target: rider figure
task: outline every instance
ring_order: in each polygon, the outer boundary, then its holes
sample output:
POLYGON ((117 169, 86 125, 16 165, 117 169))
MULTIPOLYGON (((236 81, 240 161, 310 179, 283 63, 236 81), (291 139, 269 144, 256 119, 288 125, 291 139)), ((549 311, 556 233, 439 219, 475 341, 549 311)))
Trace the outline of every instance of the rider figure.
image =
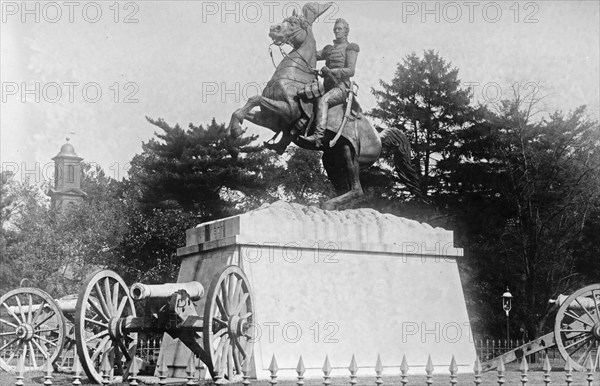
POLYGON ((325 94, 319 100, 317 108, 316 125, 313 135, 306 137, 302 136, 302 139, 313 143, 318 148, 322 148, 322 139, 327 126, 327 120, 328 108, 342 103, 346 100, 350 83, 350 78, 354 75, 356 62, 359 51, 359 47, 356 43, 348 43, 349 25, 344 19, 340 18, 336 20, 333 31, 335 36, 334 45, 327 45, 321 50, 317 52, 317 60, 326 60, 326 65, 321 69, 321 73, 324 78, 324 84, 325 94))

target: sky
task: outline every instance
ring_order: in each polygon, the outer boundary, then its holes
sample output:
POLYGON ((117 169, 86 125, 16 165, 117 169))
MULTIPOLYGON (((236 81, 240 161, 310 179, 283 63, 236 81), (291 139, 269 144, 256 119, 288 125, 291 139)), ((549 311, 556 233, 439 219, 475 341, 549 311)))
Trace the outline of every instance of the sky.
MULTIPOLYGON (((41 183, 52 177, 52 159, 68 136, 78 155, 86 161, 100 165, 109 176, 119 179, 127 176, 128 162, 159 129, 146 121, 145 117, 165 119, 169 124, 209 124, 213 117, 220 123, 228 122, 233 111, 243 105, 247 98, 260 92, 275 70, 268 52, 270 25, 280 22, 295 9, 299 10, 305 2, 253 1, 246 2, 224 1, 95 1, 37 2, 3 1, 0 29, 2 101, 0 116, 0 159, 3 170, 10 170, 19 178, 41 183)), ((491 103, 508 95, 509 86, 517 81, 528 87, 540 83, 545 112, 568 111, 587 104, 590 117, 597 120, 600 115, 600 1, 338 1, 313 24, 313 31, 319 47, 331 43, 334 20, 343 16, 350 24, 349 40, 361 46, 354 80, 360 85, 358 97, 366 111, 376 106, 376 101, 370 91, 378 86, 380 80, 391 82, 398 64, 406 55, 432 49, 458 69, 463 85, 473 90, 473 102, 491 103)), ((267 139, 274 133, 246 123, 250 132, 267 139)), ((276 64, 282 59, 277 49, 272 54, 276 64)))

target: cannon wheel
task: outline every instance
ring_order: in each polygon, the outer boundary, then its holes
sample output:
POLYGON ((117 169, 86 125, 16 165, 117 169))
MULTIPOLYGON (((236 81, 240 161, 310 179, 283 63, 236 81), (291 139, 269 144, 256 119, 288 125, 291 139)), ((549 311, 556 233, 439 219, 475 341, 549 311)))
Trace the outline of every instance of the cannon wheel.
POLYGON ((575 292, 566 299, 560 307, 557 313, 554 332, 557 346, 561 355, 565 361, 569 361, 574 370, 584 371, 590 356, 593 360, 597 360, 600 341, 600 284, 594 284, 580 289, 575 292))
POLYGON ((207 294, 204 316, 203 339, 204 347, 210 358, 210 362, 206 364, 215 381, 222 382, 227 381, 232 382, 240 378, 247 362, 252 360, 255 318, 253 304, 253 299, 248 280, 243 271, 237 266, 232 265, 225 268, 214 276, 207 294))
POLYGON ((121 382, 126 381, 131 360, 135 355, 137 340, 137 334, 131 333, 124 335, 120 334, 119 318, 125 318, 129 316, 136 316, 135 307, 127 286, 119 275, 112 271, 106 270, 101 270, 95 272, 87 278, 79 293, 75 315, 75 331, 77 351, 78 356, 84 370, 91 381, 97 383, 102 383, 101 366, 105 355, 109 355, 109 358, 113 364, 113 374, 111 374, 111 382, 121 382))
POLYGON ((44 370, 47 362, 53 363, 60 354, 65 338, 65 325, 62 313, 58 306, 49 294, 36 288, 23 287, 10 291, 0 298, 0 367, 6 371, 12 372, 16 371, 18 357, 24 356, 24 371, 33 370, 44 370))

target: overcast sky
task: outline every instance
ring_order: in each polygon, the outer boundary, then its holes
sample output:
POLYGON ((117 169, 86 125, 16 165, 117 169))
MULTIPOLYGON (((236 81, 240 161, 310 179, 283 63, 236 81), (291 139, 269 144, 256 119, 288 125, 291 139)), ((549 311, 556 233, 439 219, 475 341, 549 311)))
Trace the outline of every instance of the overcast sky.
MULTIPOLYGON (((147 1, 139 2, 30 2, 26 3, 6 1, 2 3, 1 58, 2 101, 0 134, 2 168, 40 180, 51 173, 50 160, 69 136, 78 154, 87 161, 99 163, 109 175, 119 179, 125 175, 128 162, 153 135, 156 128, 145 121, 145 117, 162 118, 173 124, 207 124, 214 117, 220 122, 228 122, 232 112, 263 87, 274 71, 268 52, 270 25, 280 21, 304 3, 268 1, 246 2, 147 1)), ((459 69, 459 79, 472 85, 476 102, 498 99, 498 91, 515 81, 542 83, 546 109, 568 111, 584 103, 595 120, 599 115, 600 18, 598 1, 499 1, 415 2, 339 1, 312 26, 319 47, 331 43, 334 19, 343 16, 350 24, 350 40, 360 45, 356 79, 360 87, 359 98, 365 109, 372 109, 376 102, 369 91, 381 80, 391 81, 398 63, 409 53, 433 49, 459 69)), ((252 131, 267 137, 273 134, 266 129, 251 127, 252 131)), ((273 55, 276 63, 282 58, 277 50, 273 55)))

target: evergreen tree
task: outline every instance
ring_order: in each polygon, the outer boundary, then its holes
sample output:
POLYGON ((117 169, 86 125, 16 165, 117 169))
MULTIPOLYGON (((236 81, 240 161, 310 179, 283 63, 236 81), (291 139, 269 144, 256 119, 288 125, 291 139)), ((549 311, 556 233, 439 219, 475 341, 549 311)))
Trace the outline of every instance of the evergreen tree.
POLYGON ((243 209, 249 209, 271 199, 276 192, 268 183, 275 167, 269 155, 258 152, 258 148, 251 144, 257 137, 240 136, 234 139, 226 135, 226 127, 222 124, 217 124, 214 119, 207 127, 190 125, 186 131, 178 125, 172 127, 162 120, 154 120, 147 118, 149 122, 160 128, 163 132, 155 133, 156 137, 143 144, 143 152, 133 158, 129 172, 129 182, 139 193, 139 199, 146 210, 176 208, 195 213, 204 221, 226 216, 243 209))
MULTIPOLYGON (((442 178, 443 171, 439 170, 438 163, 451 153, 455 145, 456 131, 469 126, 476 118, 476 111, 470 106, 469 89, 462 89, 458 75, 458 69, 454 68, 435 52, 430 50, 424 52, 423 58, 419 58, 415 53, 406 56, 402 63, 398 64, 395 76, 390 83, 380 81, 381 90, 371 90, 378 101, 378 106, 371 111, 370 115, 381 120, 385 125, 402 129, 410 140, 414 155, 413 164, 421 179, 421 189, 424 194, 436 194, 444 190, 442 178)), ((385 158, 391 161, 389 153, 385 158)))

